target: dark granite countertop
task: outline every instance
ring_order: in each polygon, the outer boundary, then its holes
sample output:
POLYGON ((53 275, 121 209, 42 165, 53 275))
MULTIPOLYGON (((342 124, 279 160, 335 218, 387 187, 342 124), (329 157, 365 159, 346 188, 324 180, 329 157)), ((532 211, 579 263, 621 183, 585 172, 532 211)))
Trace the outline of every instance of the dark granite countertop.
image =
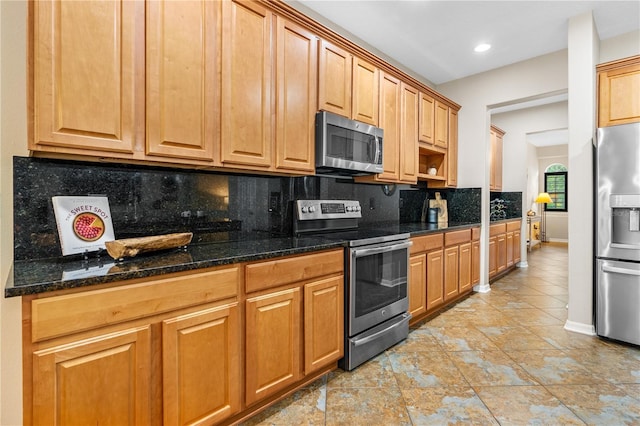
MULTIPOLYGON (((228 264, 260 260, 346 246, 347 241, 330 240, 319 237, 262 237, 235 241, 192 244, 185 248, 147 254, 121 261, 115 261, 105 253, 99 258, 94 254, 85 260, 81 259, 51 258, 15 262, 9 276, 5 290, 5 297, 21 296, 59 290, 84 287, 126 280, 156 276, 169 273, 194 270, 228 264)), ((422 223, 394 223, 369 224, 368 227, 375 227, 398 233, 408 233, 412 236, 480 226, 480 223, 452 223, 445 225, 422 223)))

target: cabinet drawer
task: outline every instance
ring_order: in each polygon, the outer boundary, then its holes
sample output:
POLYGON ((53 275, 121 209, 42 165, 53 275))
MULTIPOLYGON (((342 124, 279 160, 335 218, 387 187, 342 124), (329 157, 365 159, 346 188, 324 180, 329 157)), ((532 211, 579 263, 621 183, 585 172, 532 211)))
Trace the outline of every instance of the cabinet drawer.
POLYGON ((306 280, 331 274, 343 272, 344 256, 343 249, 300 256, 279 258, 274 260, 250 264, 245 266, 246 292, 248 293, 306 280))
POLYGON ((410 240, 414 243, 413 244, 410 249, 411 254, 419 253, 440 248, 443 246, 443 233, 439 233, 437 234, 415 237, 410 240))
POLYGON ((467 229, 465 230, 457 231, 445 233, 444 242, 445 240, 445 246, 449 246, 463 243, 471 241, 471 229, 467 229))
POLYGON ((472 228, 471 233, 472 231, 472 241, 476 241, 480 239, 480 228, 472 228))
POLYGON ((521 229, 521 221, 519 220, 515 221, 506 223, 506 230, 507 232, 519 230, 521 229))
POLYGON ((178 274, 167 278, 149 280, 141 283, 32 300, 32 338, 33 342, 103 326, 114 324, 130 320, 236 296, 238 292, 240 274, 239 265, 200 273, 178 274))
POLYGON ((505 223, 501 223, 499 224, 491 225, 490 228, 490 237, 492 237, 506 232, 506 225, 505 223))

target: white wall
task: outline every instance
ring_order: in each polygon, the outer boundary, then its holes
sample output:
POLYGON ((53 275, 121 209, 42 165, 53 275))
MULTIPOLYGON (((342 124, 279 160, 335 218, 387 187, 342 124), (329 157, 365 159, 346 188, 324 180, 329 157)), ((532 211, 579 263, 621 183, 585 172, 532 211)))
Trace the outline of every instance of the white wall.
MULTIPOLYGON (((489 207, 489 162, 490 142, 489 138, 490 116, 488 111, 492 108, 565 92, 567 88, 567 51, 561 51, 447 83, 438 86, 436 90, 463 106, 459 113, 458 186, 463 187, 482 187, 482 217, 481 284, 474 289, 478 291, 488 291, 488 241, 489 207)), ((525 145, 508 147, 508 139, 505 143, 509 163, 503 176, 503 186, 505 190, 526 192, 527 188, 527 158, 525 145)), ((526 250, 523 250, 523 261, 526 262, 526 250)))
MULTIPOLYGON (((27 3, 22 1, 0 1, 0 224, 0 282, 3 292, 13 258, 13 208, 12 157, 16 155, 27 155, 26 144, 27 139, 26 108, 26 65, 27 3)), ((0 297, 0 425, 22 425, 22 377, 21 346, 21 297, 8 298, 0 297)))
POLYGON ((640 30, 639 30, 601 41, 600 46, 599 63, 603 63, 640 54, 640 30))
MULTIPOLYGON (((538 151, 527 142, 527 134, 554 129, 562 129, 568 127, 568 106, 566 101, 562 101, 544 105, 526 108, 508 112, 491 115, 491 122, 506 131, 503 140, 503 191, 521 191, 523 195, 522 211, 526 213, 531 207, 534 200, 543 187, 539 183, 545 170, 537 164, 538 151), (521 186, 523 179, 525 184, 521 186)), ((566 240, 566 214, 564 214, 564 232, 558 233, 565 236, 553 238, 566 240)), ((550 221, 547 221, 547 235, 551 237, 550 228, 556 229, 556 225, 549 226, 550 221)), ((526 239, 522 240, 522 252, 526 254, 526 239)), ((566 145, 563 150, 566 158, 566 145)), ((563 226, 559 222, 557 226, 563 226)), ((525 256, 523 262, 527 261, 525 256)))

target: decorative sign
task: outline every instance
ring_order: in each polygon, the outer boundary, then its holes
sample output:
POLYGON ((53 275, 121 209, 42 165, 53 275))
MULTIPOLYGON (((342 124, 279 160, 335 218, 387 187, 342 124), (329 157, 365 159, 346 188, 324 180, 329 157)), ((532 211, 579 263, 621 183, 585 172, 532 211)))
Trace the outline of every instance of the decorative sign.
POLYGON ((107 197, 81 196, 52 196, 52 201, 63 255, 82 253, 89 251, 97 251, 105 248, 105 242, 115 240, 114 231, 107 197))

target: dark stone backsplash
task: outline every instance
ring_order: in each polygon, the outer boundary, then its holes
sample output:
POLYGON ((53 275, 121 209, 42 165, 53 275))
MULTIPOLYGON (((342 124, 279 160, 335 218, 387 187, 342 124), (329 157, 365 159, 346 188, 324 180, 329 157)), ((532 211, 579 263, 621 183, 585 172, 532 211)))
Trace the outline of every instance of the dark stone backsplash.
MULTIPOLYGON (((266 238, 273 236, 290 236, 292 232, 292 201, 296 199, 354 199, 360 201, 362 208, 361 225, 389 222, 420 222, 422 203, 427 195, 434 197, 435 190, 416 190, 407 185, 360 184, 348 179, 319 176, 293 177, 281 177, 188 170, 177 168, 113 164, 21 157, 14 157, 14 259, 19 260, 59 257, 61 253, 51 198, 55 196, 103 195, 108 196, 116 239, 180 232, 194 232, 192 244, 266 238)), ((443 198, 448 200, 449 222, 480 222, 480 188, 439 190, 443 198)))
POLYGON ((426 198, 431 199, 436 199, 436 193, 440 193, 441 198, 447 200, 448 220, 452 223, 468 222, 481 223, 481 188, 453 188, 451 189, 436 189, 402 190, 400 197, 400 221, 404 223, 416 222, 420 222, 422 214, 423 204, 426 198))
POLYGON ((490 192, 490 220, 494 221, 506 219, 516 219, 522 217, 522 192, 490 192))

